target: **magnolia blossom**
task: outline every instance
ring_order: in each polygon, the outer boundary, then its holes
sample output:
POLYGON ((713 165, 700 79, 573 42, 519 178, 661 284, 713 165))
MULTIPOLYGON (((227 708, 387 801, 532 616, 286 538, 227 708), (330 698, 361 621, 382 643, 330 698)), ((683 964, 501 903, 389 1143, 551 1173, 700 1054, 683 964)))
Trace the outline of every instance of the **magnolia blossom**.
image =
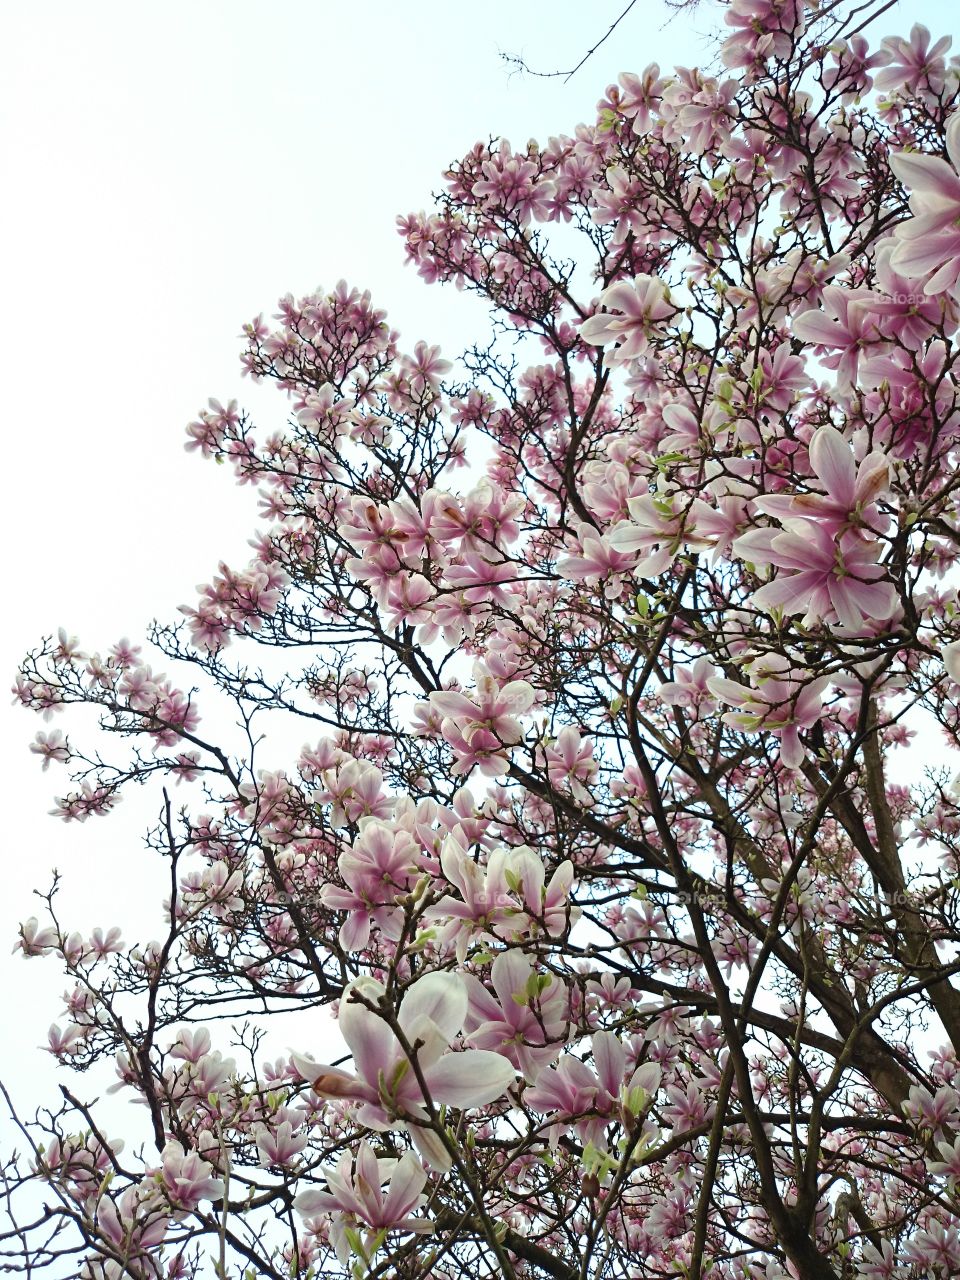
POLYGON ((786 570, 753 594, 751 603, 761 610, 779 609, 788 615, 802 613, 803 626, 813 626, 823 621, 835 622, 855 633, 863 632, 867 619, 883 622, 891 618, 898 605, 892 584, 885 579, 885 570, 877 561, 879 545, 849 531, 836 538, 823 525, 805 520, 786 520, 784 530, 759 529, 740 536, 733 545, 735 554, 752 563, 767 564, 786 570))
POLYGON ((579 803, 589 806, 594 803, 588 787, 596 779, 599 767, 594 757, 594 748, 591 742, 582 738, 575 728, 566 725, 560 732, 554 742, 545 748, 548 776, 553 785, 562 788, 566 785, 579 803))
POLYGON ((691 522, 689 513, 682 509, 677 501, 669 497, 646 494, 628 499, 629 520, 618 523, 608 534, 608 541, 617 550, 625 552, 645 551, 644 557, 633 567, 637 575, 654 576, 664 571, 674 560, 688 532, 686 523, 691 522))
POLYGON ((309 1135, 301 1128, 298 1132, 294 1123, 289 1119, 283 1119, 278 1123, 274 1122, 257 1126, 254 1131, 260 1164, 266 1168, 289 1165, 306 1146, 309 1135))
POLYGON ((695 712, 704 704, 708 710, 713 707, 715 703, 708 686, 709 679, 717 675, 717 668, 706 658, 700 657, 693 664, 684 666, 676 665, 673 673, 674 680, 662 683, 657 691, 660 699, 669 705, 676 706, 695 712))
POLYGON ((567 1038, 569 1011, 567 994, 562 984, 550 975, 537 974, 530 959, 517 949, 497 955, 490 970, 491 992, 475 977, 469 974, 463 978, 470 997, 466 1025, 470 1044, 496 1050, 496 1054, 509 1059, 529 1082, 535 1081, 543 1066, 556 1060, 567 1038))
POLYGON ((634 1116, 650 1105, 660 1086, 662 1071, 655 1063, 641 1063, 628 1075, 626 1068, 626 1053, 623 1043, 611 1031, 597 1031, 591 1039, 592 1067, 573 1054, 565 1055, 556 1067, 546 1067, 540 1072, 534 1085, 525 1091, 524 1098, 528 1105, 541 1112, 556 1113, 559 1119, 575 1121, 575 1129, 582 1140, 598 1146, 606 1145, 605 1130, 610 1121, 619 1121, 621 1104, 634 1116))
POLYGON ((330 1214, 333 1219, 331 1239, 339 1260, 346 1265, 351 1259, 351 1246, 346 1233, 350 1223, 362 1223, 371 1229, 371 1236, 382 1231, 430 1233, 434 1227, 429 1220, 411 1214, 427 1201, 422 1192, 426 1182, 426 1173, 413 1154, 407 1151, 400 1159, 378 1158, 364 1139, 357 1146, 355 1161, 349 1152, 342 1155, 334 1168, 324 1170, 328 1191, 309 1189, 300 1193, 293 1202, 295 1210, 305 1218, 330 1214), (388 1188, 386 1196, 382 1189, 385 1182, 388 1188))
POLYGON ((748 665, 744 670, 752 680, 750 686, 743 685, 724 677, 710 677, 707 681, 708 688, 718 699, 738 709, 723 715, 724 721, 739 730, 752 734, 765 729, 780 740, 782 761, 787 767, 796 768, 802 763, 804 753, 798 730, 811 728, 820 718, 822 710, 822 696, 829 683, 828 676, 806 681, 797 678, 790 668, 789 662, 779 654, 769 654, 748 665))
POLYGON ((388 824, 375 818, 362 818, 360 835, 353 845, 342 852, 338 859, 338 868, 347 888, 325 883, 320 892, 324 905, 349 913, 339 935, 342 946, 350 951, 366 946, 373 923, 391 937, 397 937, 399 928, 396 900, 399 895, 409 890, 418 872, 417 846, 409 833, 395 830, 388 824))
POLYGON ((789 494, 765 495, 755 500, 755 507, 766 514, 779 517, 801 517, 814 520, 833 536, 849 526, 864 526, 877 533, 886 526, 875 506, 876 499, 888 490, 891 471, 889 458, 880 451, 871 452, 857 465, 850 447, 840 432, 830 425, 823 425, 812 436, 808 450, 810 465, 822 488, 822 492, 811 491, 789 494))
MULTIPOLYGON (((150 1256, 155 1253, 164 1240, 170 1225, 169 1213, 155 1197, 142 1197, 136 1187, 130 1187, 116 1201, 107 1194, 101 1194, 95 1206, 97 1228, 108 1243, 129 1264, 125 1268, 127 1275, 149 1276, 152 1269, 148 1270, 150 1256)), ((88 1273, 100 1280, 101 1275, 107 1280, 121 1280, 123 1273, 117 1268, 97 1273, 88 1273)))
POLYGON ((949 292, 956 295, 960 281, 960 133, 960 111, 952 116, 946 131, 946 147, 950 163, 937 156, 905 152, 889 156, 889 164, 896 176, 911 189, 910 208, 913 217, 895 229, 895 246, 890 258, 890 266, 908 278, 922 279, 928 276, 923 286, 923 292, 928 295, 949 292))
POLYGON ((831 353, 822 357, 825 367, 836 370, 838 389, 847 390, 857 381, 862 352, 883 342, 884 334, 873 305, 875 296, 870 290, 842 288, 830 285, 823 289, 824 310, 804 311, 793 320, 793 333, 803 341, 813 343, 831 353))
POLYGON ((20 925, 20 937, 12 948, 13 952, 22 951, 23 955, 28 957, 41 955, 52 948, 57 946, 59 938, 56 928, 51 927, 41 928, 37 917, 31 917, 20 925))
POLYGON ((951 36, 942 37, 931 45, 931 33, 924 24, 917 23, 912 26, 909 39, 898 36, 887 37, 881 42, 884 69, 876 76, 875 85, 878 92, 905 92, 909 94, 939 96, 945 87, 946 62, 944 56, 951 46, 951 36))
POLYGON ((593 345, 607 347, 618 344, 606 353, 605 360, 608 365, 624 363, 641 356, 648 345, 656 324, 671 317, 676 311, 666 284, 652 276, 640 274, 631 283, 617 282, 600 293, 599 305, 606 308, 606 314, 596 313, 581 324, 580 333, 582 340, 593 345))
MULTIPOLYGON (((426 713, 440 713, 440 733, 456 753, 455 773, 465 773, 478 764, 482 772, 493 776, 507 770, 510 758, 502 748, 521 742, 523 730, 517 716, 529 710, 535 699, 534 688, 527 681, 515 680, 502 685, 483 663, 474 665, 474 689, 470 695, 449 689, 430 693, 428 709, 420 704, 426 713)), ((431 732, 428 720, 423 731, 431 732)))
POLYGON ((164 1148, 161 1157, 162 1164, 155 1177, 171 1206, 176 1210, 187 1211, 194 1210, 202 1199, 219 1200, 224 1192, 224 1183, 215 1173, 213 1166, 202 1158, 195 1150, 186 1151, 180 1142, 169 1141, 164 1148))
POLYGON ((571 580, 583 582, 592 586, 604 580, 604 593, 614 599, 622 588, 620 575, 631 570, 635 563, 635 555, 630 551, 614 546, 610 538, 600 534, 586 526, 579 528, 574 552, 560 560, 557 566, 558 571, 571 580))
POLYGON ((489 937, 507 940, 537 933, 542 924, 549 936, 560 936, 580 914, 568 901, 574 873, 573 863, 566 859, 555 871, 546 886, 543 860, 528 846, 494 848, 483 865, 469 857, 459 837, 452 834, 444 838, 440 854, 440 865, 445 878, 459 896, 445 893, 426 910, 427 918, 444 922, 439 935, 441 945, 455 941, 458 962, 464 962, 471 939, 489 937))
POLYGON ((475 1049, 448 1054, 451 1043, 464 1026, 469 1002, 463 978, 449 972, 431 972, 408 987, 398 1012, 398 1026, 411 1048, 412 1059, 378 1009, 386 995, 383 985, 371 977, 360 977, 348 985, 340 1001, 338 1027, 352 1054, 356 1075, 317 1063, 304 1055, 293 1054, 290 1061, 320 1096, 358 1101, 357 1121, 379 1131, 410 1126, 411 1138, 431 1166, 442 1172, 451 1168, 451 1156, 444 1142, 431 1128, 428 1100, 461 1108, 484 1106, 503 1095, 515 1079, 515 1070, 501 1054, 475 1049))

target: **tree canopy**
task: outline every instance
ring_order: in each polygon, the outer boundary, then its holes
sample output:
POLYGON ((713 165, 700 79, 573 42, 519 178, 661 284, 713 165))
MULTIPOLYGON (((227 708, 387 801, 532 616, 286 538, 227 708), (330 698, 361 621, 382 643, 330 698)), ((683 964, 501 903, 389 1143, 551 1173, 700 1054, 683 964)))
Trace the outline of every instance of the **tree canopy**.
POLYGON ((188 446, 260 490, 263 516, 248 566, 221 566, 176 623, 155 623, 148 650, 127 640, 93 652, 62 631, 25 658, 15 693, 47 719, 76 705, 96 708, 103 732, 92 746, 45 728, 32 749, 73 778, 56 811, 69 821, 107 814, 138 783, 156 799, 148 849, 166 866, 165 932, 128 947, 118 927, 85 936, 60 918, 55 892, 20 931, 23 956, 54 956, 72 983, 48 1046, 74 1081, 59 1108, 19 1117, 19 1152, 5 1158, 5 1267, 84 1280, 343 1277, 757 1280, 946 1280, 960 1273, 960 847, 960 640, 956 564, 960 542, 960 62, 919 23, 903 38, 878 29, 890 5, 732 0, 713 68, 622 74, 588 123, 539 143, 480 142, 448 169, 433 209, 398 219, 408 259, 426 283, 474 291, 489 303, 493 327, 456 364, 423 340, 407 351, 370 294, 344 284, 295 297, 245 326, 244 373, 274 383, 291 407, 285 428, 259 434, 237 403, 212 400, 189 427, 188 446), (105 1131, 89 1081, 106 1080, 143 1105, 149 1139, 141 1148, 105 1131), (261 1046, 277 1018, 297 1044, 272 1061, 261 1046), (268 743, 293 730, 306 744, 277 768, 268 743), (918 738, 939 747, 926 769, 914 767, 918 738))

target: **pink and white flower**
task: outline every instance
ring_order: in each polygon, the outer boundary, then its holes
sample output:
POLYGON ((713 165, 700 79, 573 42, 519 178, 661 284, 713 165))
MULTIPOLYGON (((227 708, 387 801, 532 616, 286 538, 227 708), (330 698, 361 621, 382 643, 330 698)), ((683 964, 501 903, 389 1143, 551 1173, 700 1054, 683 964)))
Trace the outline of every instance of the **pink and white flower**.
POLYGON ((411 1050, 409 1055, 381 1012, 386 992, 381 983, 371 977, 360 977, 347 986, 340 1001, 338 1027, 352 1054, 356 1075, 320 1064, 301 1054, 290 1055, 295 1068, 320 1096, 358 1101, 357 1121, 378 1131, 409 1127, 413 1141, 430 1165, 443 1173, 451 1167, 451 1157, 445 1143, 433 1129, 428 1107, 439 1102, 462 1109, 485 1106, 503 1095, 516 1078, 514 1068, 501 1054, 473 1048, 449 1054, 450 1045, 464 1027, 469 1003, 463 978, 451 972, 434 972, 421 977, 406 990, 396 1021, 411 1050))

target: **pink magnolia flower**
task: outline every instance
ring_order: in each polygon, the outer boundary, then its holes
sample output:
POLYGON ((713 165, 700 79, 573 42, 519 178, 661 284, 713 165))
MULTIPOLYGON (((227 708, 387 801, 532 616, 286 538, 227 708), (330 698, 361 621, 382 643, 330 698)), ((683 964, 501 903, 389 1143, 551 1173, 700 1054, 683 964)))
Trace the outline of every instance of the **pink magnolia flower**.
POLYGON ((384 626, 388 631, 407 625, 418 625, 429 623, 432 615, 429 603, 435 594, 432 584, 420 574, 402 572, 389 579, 386 592, 384 626))
POLYGON ((757 660, 744 669, 751 678, 751 685, 743 685, 724 677, 710 677, 707 682, 709 689, 719 700, 738 709, 723 715, 724 721, 740 731, 750 733, 765 731, 780 739, 782 764, 790 768, 798 768, 803 759, 803 750, 799 737, 799 729, 810 729, 820 718, 822 711, 822 695, 830 681, 826 676, 808 682, 793 678, 787 658, 771 653, 757 660))
MULTIPOLYGON (((297 1070, 322 1097, 353 1099, 361 1104, 357 1114, 359 1122, 379 1131, 410 1126, 413 1141, 430 1165, 443 1173, 451 1167, 451 1158, 444 1143, 431 1129, 425 1094, 404 1048, 381 1014, 375 1011, 385 996, 384 986, 371 977, 360 977, 347 986, 340 1001, 338 1027, 352 1054, 356 1075, 316 1063, 304 1055, 294 1054, 290 1058, 297 1070)), ((397 1024, 412 1048, 430 1100, 460 1108, 484 1106, 501 1096, 515 1080, 514 1068, 501 1054, 477 1049, 448 1054, 449 1046, 465 1024, 469 997, 463 979, 451 972, 434 972, 421 977, 408 988, 400 1006, 397 1024)))
POLYGON ((879 544, 849 530, 836 539, 826 527, 808 520, 788 520, 783 530, 759 529, 740 536, 734 543, 734 552, 748 562, 773 565, 788 572, 779 574, 753 594, 750 601, 756 608, 767 611, 778 609, 789 615, 803 613, 803 626, 835 622, 855 633, 863 632, 868 619, 881 622, 890 619, 898 608, 896 594, 877 558, 879 544))
POLYGON ((99 927, 93 928, 88 945, 91 952, 100 957, 123 950, 124 945, 121 939, 121 931, 119 927, 113 925, 106 933, 99 927))
POLYGON ((46 771, 53 760, 63 764, 70 759, 70 753, 69 744, 59 729, 48 732, 39 731, 36 735, 34 743, 30 744, 29 750, 43 757, 42 770, 46 771))
POLYGON ((894 1280, 899 1271, 893 1246, 889 1240, 882 1240, 879 1249, 869 1243, 863 1243, 861 1260, 858 1265, 858 1277, 862 1280, 894 1280))
POLYGON ((960 1138, 956 1138, 951 1142, 940 1140, 936 1144, 942 1159, 937 1161, 927 1159, 928 1167, 932 1173, 945 1176, 947 1180, 948 1189, 952 1195, 960 1180, 960 1138))
POLYGON ((626 1076, 626 1050, 618 1037, 610 1031, 598 1031, 591 1037, 592 1067, 573 1054, 566 1054, 556 1066, 543 1068, 533 1086, 525 1091, 524 1098, 528 1105, 541 1112, 557 1112, 559 1119, 576 1120, 576 1131, 583 1141, 605 1147, 604 1131, 611 1120, 618 1119, 621 1104, 635 1115, 645 1108, 656 1094, 662 1077, 661 1069, 654 1063, 643 1063, 626 1076))
POLYGON ((804 12, 801 0, 733 0, 724 16, 725 23, 736 29, 736 33, 724 42, 721 53, 724 65, 731 68, 751 67, 770 57, 784 57, 789 55, 794 38, 804 30, 804 12))
POLYGON ((373 818, 361 819, 362 829, 355 843, 339 855, 338 868, 347 888, 331 884, 323 885, 320 892, 322 904, 338 911, 346 911, 348 916, 339 933, 341 945, 347 950, 355 950, 366 946, 373 922, 390 938, 399 937, 399 924, 395 929, 396 901, 399 895, 409 890, 419 870, 417 844, 408 832, 395 830, 388 824, 373 818))
POLYGON ((678 506, 679 499, 647 494, 628 499, 629 521, 620 522, 607 535, 608 543, 620 551, 648 553, 634 566, 634 573, 645 576, 655 576, 664 571, 674 560, 685 538, 688 513, 678 506))
POLYGON ((549 936, 559 936, 566 930, 568 918, 573 922, 579 917, 578 908, 570 906, 568 899, 573 880, 573 864, 567 859, 557 868, 546 886, 543 861, 528 845, 510 849, 501 846, 491 851, 484 865, 469 857, 459 835, 450 834, 443 841, 440 854, 440 865, 445 878, 460 896, 446 893, 426 910, 427 918, 446 922, 440 932, 441 945, 455 940, 458 961, 463 964, 471 939, 489 937, 505 940, 536 933, 542 925, 549 936))
POLYGON ((661 684, 657 692, 661 700, 672 706, 678 706, 695 711, 705 703, 708 710, 716 705, 708 686, 709 679, 717 675, 717 668, 705 657, 701 656, 691 665, 675 665, 673 672, 674 680, 661 684))
POLYGON ((177 1040, 169 1051, 169 1056, 174 1059, 178 1059, 195 1064, 211 1052, 212 1044, 210 1033, 206 1027, 191 1028, 187 1026, 181 1030, 177 1040))
POLYGON ((891 155, 888 162, 895 175, 913 191, 909 203, 913 217, 894 230, 894 248, 889 260, 891 268, 912 280, 931 275, 922 288, 926 295, 948 292, 957 295, 960 278, 960 122, 960 112, 954 112, 946 131, 946 148, 950 163, 937 156, 906 153, 891 155))
POLYGON ((875 77, 875 88, 878 93, 904 92, 912 96, 921 96, 925 93, 938 96, 944 88, 946 64, 943 56, 953 43, 950 36, 943 36, 930 48, 931 33, 926 26, 918 23, 912 27, 909 41, 897 36, 885 38, 881 43, 881 49, 886 55, 885 68, 875 77))
POLYGON ((447 566, 443 574, 443 584, 461 593, 467 603, 476 606, 491 602, 507 607, 509 598, 504 586, 517 580, 517 568, 509 561, 492 562, 478 552, 465 550, 462 554, 461 563, 447 566))
POLYGON ((621 587, 619 575, 630 572, 635 564, 635 554, 615 547, 607 537, 583 525, 578 533, 575 552, 562 558, 557 564, 557 571, 573 581, 583 582, 591 586, 608 579, 604 594, 614 596, 619 594, 621 587))
POLYGON ((951 1086, 943 1085, 933 1095, 924 1085, 912 1085, 909 1091, 907 1100, 903 1104, 904 1114, 915 1123, 936 1133, 948 1127, 955 1128, 960 1117, 960 1093, 951 1086))
POLYGON ((178 1141, 169 1141, 161 1153, 161 1168, 155 1174, 157 1181, 162 1187, 168 1201, 175 1210, 188 1211, 194 1210, 202 1199, 217 1200, 223 1196, 224 1184, 215 1174, 213 1166, 202 1158, 195 1150, 186 1151, 178 1141))
POLYGON ((729 557, 733 541, 750 527, 756 504, 745 497, 734 493, 719 497, 715 508, 697 497, 690 506, 688 517, 695 529, 695 546, 712 549, 711 563, 715 564, 721 556, 729 557))
MULTIPOLYGON (((130 1187, 115 1201, 103 1193, 96 1203, 96 1219, 98 1229, 114 1248, 128 1262, 127 1275, 150 1275, 144 1265, 166 1236, 170 1221, 169 1216, 152 1197, 144 1198, 137 1187, 130 1187)), ((102 1271, 101 1275, 113 1277, 122 1275, 119 1269, 115 1271, 102 1271)))
POLYGON ((335 766, 322 773, 322 786, 312 794, 315 801, 332 804, 331 825, 337 829, 349 822, 358 822, 363 818, 388 818, 392 810, 392 799, 384 792, 382 772, 373 764, 346 756, 335 766))
MULTIPOLYGON (((523 730, 516 716, 527 711, 534 703, 535 693, 528 681, 516 680, 502 685, 483 663, 474 665, 475 688, 470 695, 450 689, 430 693, 429 711, 441 714, 440 732, 457 754, 454 773, 465 773, 477 763, 484 773, 494 776, 506 770, 510 761, 501 748, 519 743, 523 737, 523 730)), ((420 732, 429 732, 431 720, 427 717, 420 732)), ((417 711, 430 717, 420 703, 417 711)))
POLYGON ((545 752, 549 780, 554 787, 568 787, 576 800, 587 807, 595 803, 588 787, 595 781, 599 767, 594 755, 594 747, 590 741, 582 739, 576 729, 567 725, 559 733, 554 743, 546 747, 545 752))
POLYGON ((647 66, 641 76, 624 72, 618 77, 621 90, 620 99, 620 108, 626 118, 632 120, 633 130, 636 134, 643 134, 649 131, 651 123, 651 113, 656 110, 663 90, 667 82, 665 78, 661 78, 659 64, 653 63, 647 66))
POLYGON ((303 1131, 296 1131, 293 1122, 289 1119, 283 1119, 279 1123, 263 1124, 254 1127, 253 1134, 257 1146, 260 1165, 266 1168, 289 1165, 307 1144, 307 1134, 303 1131))
POLYGON ((809 444, 809 463, 824 491, 763 496, 755 500, 755 506, 767 515, 813 519, 834 536, 849 526, 865 526, 876 532, 881 531, 887 521, 882 521, 874 503, 888 488, 890 480, 890 461, 884 453, 874 450, 856 466, 851 448, 837 429, 825 424, 814 433, 809 444))
POLYGON ((458 961, 463 964, 471 938, 487 936, 511 938, 526 927, 527 919, 507 879, 509 851, 502 847, 492 850, 484 866, 470 858, 459 839, 451 834, 444 839, 440 854, 440 863, 444 878, 456 891, 459 897, 446 892, 425 912, 428 918, 446 921, 440 935, 441 944, 455 940, 458 961))
POLYGON ((20 925, 20 936, 13 948, 13 952, 21 951, 25 957, 37 956, 58 945, 58 934, 55 928, 50 927, 40 928, 37 917, 31 917, 20 925))
POLYGON ((903 1247, 904 1261, 915 1263, 924 1269, 926 1275, 937 1275, 945 1278, 960 1275, 960 1230, 954 1224, 946 1225, 932 1219, 927 1222, 926 1228, 917 1232, 903 1247))
POLYGON ((871 54, 868 41, 863 35, 854 34, 847 40, 841 40, 832 45, 830 51, 831 57, 836 65, 825 69, 823 73, 823 87, 831 89, 838 87, 843 90, 843 102, 850 101, 867 93, 874 84, 873 77, 868 74, 871 70, 889 65, 891 54, 885 50, 871 54))
POLYGON ((860 357, 865 350, 885 340, 885 336, 875 317, 873 303, 876 296, 869 289, 852 289, 829 285, 823 289, 824 310, 804 311, 793 320, 793 332, 800 340, 812 343, 834 353, 822 357, 823 365, 836 371, 838 388, 847 391, 857 380, 860 357))
POLYGON ((324 1171, 328 1191, 309 1189, 300 1193, 294 1200, 295 1210, 306 1218, 328 1213, 334 1219, 331 1240, 339 1260, 345 1265, 350 1262, 351 1250, 346 1231, 351 1224, 364 1223, 373 1233, 391 1231, 429 1233, 434 1229, 429 1220, 410 1215, 427 1201, 422 1193, 426 1182, 426 1173, 411 1151, 398 1159, 378 1158, 365 1140, 360 1140, 355 1160, 349 1152, 342 1155, 335 1167, 324 1171), (385 1196, 383 1191, 384 1182, 389 1187, 385 1196))
POLYGON ((534 1082, 543 1066, 556 1060, 567 1038, 569 1008, 566 990, 555 977, 536 974, 529 958, 519 950, 511 950, 496 956, 489 975, 494 992, 489 991, 475 976, 467 974, 464 979, 469 995, 469 1007, 465 1023, 470 1044, 496 1050, 496 1055, 510 1060, 530 1082, 534 1082))
POLYGON ((612 348, 606 355, 605 360, 608 365, 624 363, 641 356, 648 345, 655 325, 675 314, 676 309, 670 301, 669 288, 664 282, 650 275, 640 274, 631 282, 621 281, 612 284, 600 294, 599 305, 606 309, 606 314, 597 313, 584 321, 579 330, 582 340, 592 345, 612 348))
POLYGON ((409 378, 411 392, 418 400, 423 398, 426 393, 429 399, 439 395, 441 377, 453 367, 451 362, 440 357, 440 347, 436 345, 429 346, 422 340, 416 343, 413 356, 404 356, 401 363, 404 373, 409 378))
POLYGON ((506 744, 513 744, 522 740, 523 732, 516 716, 528 710, 534 701, 534 689, 525 681, 512 681, 502 687, 483 665, 478 663, 474 668, 475 687, 471 695, 448 690, 431 693, 429 702, 446 717, 456 720, 468 742, 472 733, 484 728, 506 744))
POLYGON ((694 1127, 711 1118, 715 1109, 712 1103, 708 1102, 701 1089, 702 1081, 690 1080, 685 1087, 670 1085, 666 1089, 668 1102, 662 1109, 663 1117, 669 1121, 674 1132, 694 1127))

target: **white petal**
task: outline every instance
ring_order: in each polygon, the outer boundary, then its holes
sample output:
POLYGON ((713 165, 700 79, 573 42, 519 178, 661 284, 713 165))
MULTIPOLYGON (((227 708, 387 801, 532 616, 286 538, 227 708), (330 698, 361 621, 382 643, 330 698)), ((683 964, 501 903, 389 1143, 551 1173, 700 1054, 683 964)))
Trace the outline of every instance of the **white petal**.
POLYGON ((945 645, 941 653, 948 676, 956 683, 960 684, 960 640, 945 645))
POLYGON ((467 1050, 460 1053, 447 1054, 424 1073, 427 1085, 435 1101, 458 1107, 483 1106, 503 1095, 516 1079, 516 1069, 499 1054, 486 1050, 467 1050))
POLYGON ((435 1025, 446 1038, 446 1044, 450 1043, 463 1028, 468 1002, 467 993, 461 978, 456 974, 449 972, 435 972, 418 979, 405 994, 399 1014, 399 1022, 405 1032, 409 1032, 415 1024, 424 1019, 435 1025))

